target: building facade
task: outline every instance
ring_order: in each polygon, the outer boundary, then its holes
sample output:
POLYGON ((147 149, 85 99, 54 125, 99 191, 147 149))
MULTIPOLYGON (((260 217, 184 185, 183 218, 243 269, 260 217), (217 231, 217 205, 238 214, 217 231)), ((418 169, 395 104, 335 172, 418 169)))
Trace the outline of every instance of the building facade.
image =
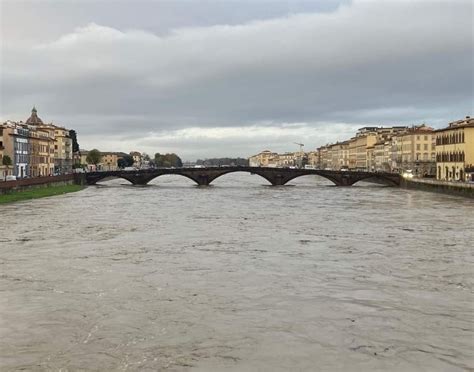
POLYGON ((436 154, 436 176, 438 180, 455 181, 474 181, 474 119, 468 116, 464 119, 449 123, 448 127, 436 131, 436 138, 435 142, 436 154))
POLYGON ((54 157, 54 137, 51 137, 50 132, 45 130, 38 129, 30 131, 30 177, 47 176, 53 175, 55 170, 54 157))
MULTIPOLYGON (((30 117, 24 122, 7 121, 0 125, 1 136, 2 158, 7 154, 12 160, 11 172, 8 168, 9 173, 19 178, 46 176, 57 174, 63 174, 72 172, 72 142, 67 129, 51 124, 46 124, 38 117, 36 108, 33 107, 30 117)), ((3 166, 0 171, 4 176, 6 171, 3 166)))
POLYGON ((2 124, 0 128, 2 132, 3 152, 2 157, 9 156, 12 162, 12 164, 8 172, 11 175, 21 178, 30 176, 30 129, 25 125, 19 125, 14 122, 9 121, 2 124))
POLYGON ((141 168, 142 166, 142 155, 140 152, 136 151, 132 151, 131 153, 130 151, 130 155, 133 159, 133 166, 138 167, 136 168, 141 168))
POLYGON ((436 134, 432 128, 423 124, 418 126, 414 126, 403 133, 397 135, 397 153, 396 157, 397 167, 397 171, 402 172, 411 171, 414 176, 423 177, 436 175, 436 134))
POLYGON ((264 150, 258 154, 254 155, 249 158, 249 166, 256 167, 264 166, 269 166, 269 164, 274 164, 275 160, 275 159, 278 155, 278 154, 269 150, 264 150))

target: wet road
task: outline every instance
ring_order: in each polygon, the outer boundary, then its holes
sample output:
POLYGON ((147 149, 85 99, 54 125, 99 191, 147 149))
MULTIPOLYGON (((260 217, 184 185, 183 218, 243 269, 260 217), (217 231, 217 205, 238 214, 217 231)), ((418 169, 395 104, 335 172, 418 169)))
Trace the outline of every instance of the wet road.
POLYGON ((1 206, 0 247, 0 370, 43 370, 296 371, 316 370, 395 371, 458 371, 474 369, 473 292, 474 200, 365 184, 340 189, 317 177, 308 176, 292 181, 293 187, 265 187, 261 177, 233 173, 215 181, 215 187, 199 188, 180 176, 164 176, 153 181, 150 187, 130 187, 117 180, 73 194, 1 206))

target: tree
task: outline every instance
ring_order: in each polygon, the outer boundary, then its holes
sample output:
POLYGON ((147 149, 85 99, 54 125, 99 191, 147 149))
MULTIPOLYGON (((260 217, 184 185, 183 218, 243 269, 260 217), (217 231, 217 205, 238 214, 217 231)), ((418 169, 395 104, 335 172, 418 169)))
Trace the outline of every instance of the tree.
POLYGON ((129 167, 133 166, 134 162, 134 160, 132 156, 127 154, 122 157, 118 159, 117 163, 118 167, 122 168, 129 167))
POLYGON ((96 149, 93 149, 89 151, 87 156, 86 159, 87 163, 92 164, 93 164, 96 166, 100 163, 102 156, 100 151, 96 149))
POLYGON ((154 162, 157 168, 158 167, 182 167, 183 165, 181 158, 177 155, 173 153, 161 155, 160 153, 156 153, 155 155, 154 162))
POLYGON ((7 171, 5 176, 5 180, 8 173, 8 167, 12 165, 12 160, 8 155, 4 155, 2 160, 2 164, 6 167, 7 171))
POLYGON ((225 166, 223 165, 232 166, 248 166, 249 164, 248 159, 240 158, 230 158, 224 157, 226 158, 217 158, 203 159, 205 160, 199 159, 196 161, 196 165, 211 166, 225 166))
POLYGON ((72 140, 72 149, 73 153, 78 152, 79 150, 79 145, 77 141, 77 134, 75 130, 70 130, 69 133, 69 135, 72 140))

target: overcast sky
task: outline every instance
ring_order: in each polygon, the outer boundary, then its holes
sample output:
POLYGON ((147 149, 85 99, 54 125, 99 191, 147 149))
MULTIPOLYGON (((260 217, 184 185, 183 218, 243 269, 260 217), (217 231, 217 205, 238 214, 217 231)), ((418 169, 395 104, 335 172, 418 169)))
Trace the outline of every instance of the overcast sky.
POLYGON ((438 127, 473 113, 473 6, 471 0, 283 1, 145 1, 1 0, 1 77, 0 120, 26 120, 34 104, 41 118, 76 130, 81 148, 115 151, 176 152, 185 160, 219 156, 249 156, 262 150, 295 151, 298 147, 292 142, 304 142, 307 152, 325 143, 349 138, 358 127, 369 125, 410 125, 424 123, 438 127))

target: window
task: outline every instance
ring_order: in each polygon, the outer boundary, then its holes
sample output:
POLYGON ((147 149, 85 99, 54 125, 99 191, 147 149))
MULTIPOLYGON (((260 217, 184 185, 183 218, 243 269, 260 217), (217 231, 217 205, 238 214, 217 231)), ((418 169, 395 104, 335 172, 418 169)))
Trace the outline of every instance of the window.
POLYGON ((424 144, 424 149, 425 151, 428 150, 428 144, 424 144))
POLYGON ((421 149, 421 145, 419 144, 417 144, 416 147, 417 150, 420 150, 421 149))
POLYGON ((425 142, 426 141, 428 140, 428 136, 426 134, 424 137, 425 142))

